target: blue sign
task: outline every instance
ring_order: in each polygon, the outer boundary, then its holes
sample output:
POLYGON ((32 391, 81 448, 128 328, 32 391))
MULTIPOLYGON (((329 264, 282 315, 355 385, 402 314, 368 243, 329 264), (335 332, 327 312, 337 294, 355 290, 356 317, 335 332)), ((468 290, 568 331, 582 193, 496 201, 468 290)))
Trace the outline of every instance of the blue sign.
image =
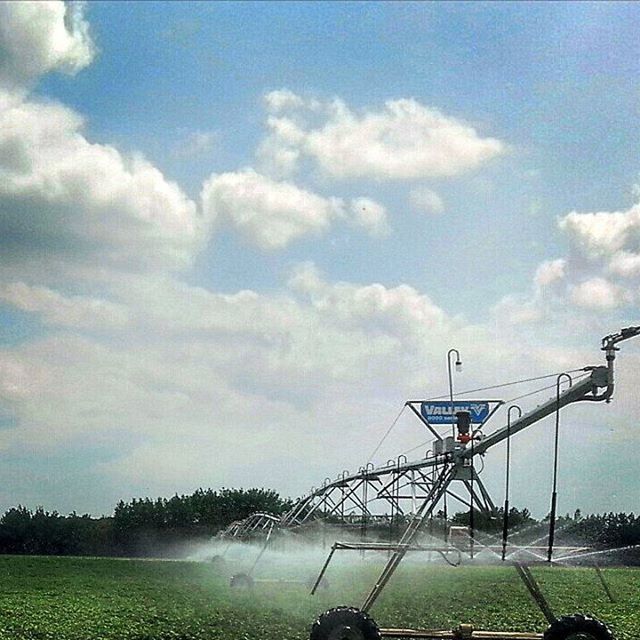
POLYGON ((421 403, 421 415, 431 424, 454 424, 456 421, 456 413, 463 411, 469 412, 471 423, 478 424, 484 422, 488 416, 490 411, 489 402, 481 401, 454 401, 453 405, 448 401, 426 401, 421 403))

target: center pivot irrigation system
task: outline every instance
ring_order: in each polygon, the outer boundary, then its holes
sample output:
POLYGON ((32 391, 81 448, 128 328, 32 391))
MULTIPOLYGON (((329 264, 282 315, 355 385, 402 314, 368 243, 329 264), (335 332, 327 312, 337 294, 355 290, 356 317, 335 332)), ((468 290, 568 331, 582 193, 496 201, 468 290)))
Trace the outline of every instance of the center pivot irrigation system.
MULTIPOLYGON (((553 562, 557 500, 558 442, 561 408, 577 402, 610 402, 614 389, 614 363, 619 343, 640 334, 640 325, 607 336, 601 341, 607 364, 527 380, 555 377, 555 396, 524 414, 518 405, 508 406, 506 425, 485 436, 481 429, 505 402, 501 400, 455 400, 451 380, 451 356, 456 355, 456 365, 460 364, 460 353, 452 348, 447 355, 450 395, 446 401, 409 401, 405 404, 429 431, 434 439, 430 450, 420 460, 410 461, 403 455, 378 468, 369 463, 354 473, 344 472, 335 480, 326 479, 322 486, 299 499, 291 510, 279 517, 260 512, 230 525, 220 536, 230 541, 263 538, 264 544, 249 574, 241 574, 252 580, 251 575, 275 533, 281 530, 301 531, 319 522, 340 523, 361 533, 361 542, 335 542, 311 590, 312 594, 325 583, 324 574, 337 550, 384 551, 389 554, 385 565, 360 607, 338 607, 321 614, 312 627, 310 640, 376 640, 382 637, 408 637, 458 640, 464 638, 507 640, 530 640, 543 637, 547 640, 610 640, 613 636, 604 623, 583 614, 556 618, 529 568, 530 562, 511 558, 508 536, 510 463, 510 441, 512 436, 548 416, 555 415, 553 482, 548 538, 544 556, 534 555, 548 563, 553 562), (506 480, 502 541, 492 551, 500 558, 511 562, 550 625, 544 634, 479 631, 466 624, 452 630, 380 629, 368 613, 408 552, 429 551, 438 553, 451 564, 452 554, 473 558, 476 553, 473 516, 475 511, 495 517, 497 510, 475 467, 474 460, 502 441, 507 443, 506 480), (459 545, 458 531, 445 532, 444 545, 424 545, 416 543, 440 504, 446 505, 449 497, 470 508, 470 528, 464 528, 465 545, 459 545), (407 526, 397 542, 366 541, 368 529, 379 531, 381 524, 393 527, 394 522, 407 526), (387 504, 388 512, 381 516, 374 505, 387 504), (447 425, 444 435, 439 425, 447 425)), ((566 557, 585 548, 562 547, 566 557)), ((604 578, 596 565, 599 578, 608 596, 612 597, 604 578)))

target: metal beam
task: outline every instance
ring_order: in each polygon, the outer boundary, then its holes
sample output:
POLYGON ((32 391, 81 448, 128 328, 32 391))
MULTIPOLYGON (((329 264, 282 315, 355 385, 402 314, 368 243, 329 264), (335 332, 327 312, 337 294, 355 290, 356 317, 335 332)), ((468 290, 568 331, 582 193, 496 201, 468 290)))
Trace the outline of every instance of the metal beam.
POLYGON ((592 394, 591 398, 596 399, 595 393, 599 388, 606 387, 608 383, 608 374, 607 367, 601 366, 592 368, 590 375, 586 379, 576 383, 557 397, 551 399, 527 413, 510 424, 494 432, 475 444, 472 452, 471 447, 460 455, 465 458, 483 454, 490 448, 506 439, 508 435, 513 435, 569 404, 586 399, 592 394))

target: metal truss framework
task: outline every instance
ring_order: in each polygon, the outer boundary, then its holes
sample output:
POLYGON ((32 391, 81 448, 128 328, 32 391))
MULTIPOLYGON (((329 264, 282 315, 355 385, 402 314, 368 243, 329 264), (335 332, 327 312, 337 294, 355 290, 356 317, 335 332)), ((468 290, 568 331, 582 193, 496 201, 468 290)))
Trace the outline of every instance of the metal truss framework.
MULTIPOLYGON (((371 464, 360 468, 357 473, 344 472, 334 480, 326 479, 321 488, 314 488, 279 519, 270 514, 256 513, 245 520, 233 523, 223 532, 223 537, 246 538, 271 529, 294 529, 310 526, 318 520, 361 529, 364 538, 369 526, 385 524, 392 526, 411 521, 422 509, 425 503, 434 501, 433 490, 445 474, 448 478, 445 488, 437 494, 437 501, 430 505, 429 516, 433 517, 439 504, 450 498, 467 508, 490 514, 495 513, 496 507, 473 464, 474 458, 499 442, 572 402, 597 398, 592 391, 607 385, 607 367, 594 367, 588 377, 506 427, 497 430, 479 442, 472 441, 468 446, 458 444, 449 452, 435 455, 428 451, 423 458, 411 462, 403 455, 378 468, 371 464)), ((419 401, 410 401, 406 404, 413 407, 419 401)), ((444 439, 433 429, 439 440, 444 439)), ((497 408, 502 403, 495 401, 497 408)))
MULTIPOLYGON (((318 518, 341 522, 366 529, 369 524, 400 522, 416 514, 420 506, 430 494, 441 470, 449 466, 449 462, 427 467, 420 464, 409 465, 402 456, 392 464, 377 468, 362 468, 357 474, 347 475, 326 484, 299 501, 294 508, 282 517, 279 526, 290 527, 302 526, 318 518), (379 515, 381 502, 386 506, 386 513, 379 515)), ((469 508, 473 502, 474 508, 486 512, 495 512, 495 507, 487 490, 472 465, 468 464, 456 471, 456 479, 461 480, 467 493, 466 497, 450 489, 446 490, 447 495, 469 508)), ((424 464, 430 459, 424 458, 424 464)))
MULTIPOLYGON (((392 572, 405 553, 402 548, 415 543, 415 536, 428 518, 433 517, 439 504, 450 498, 470 509, 490 514, 497 510, 474 466, 474 459, 499 443, 555 412, 557 430, 560 410, 569 404, 585 401, 610 401, 614 388, 613 368, 617 343, 640 334, 640 327, 630 327, 604 338, 602 343, 607 365, 585 367, 583 377, 575 383, 568 374, 560 374, 556 381, 556 395, 512 422, 508 411, 508 423, 480 440, 474 437, 503 402, 493 400, 494 407, 482 424, 474 430, 469 443, 451 442, 443 453, 427 452, 423 458, 413 461, 401 456, 378 468, 369 463, 352 474, 344 472, 334 480, 326 479, 322 486, 299 499, 291 510, 279 517, 264 513, 257 513, 242 521, 233 523, 220 535, 224 538, 246 538, 280 529, 306 528, 319 520, 359 528, 365 538, 369 525, 396 524, 406 526, 397 548, 389 560, 388 571, 392 572), (562 391, 560 383, 569 381, 569 386, 562 391)), ((409 401, 405 403, 439 441, 444 440, 416 408, 420 401, 409 401)), ((378 595, 375 588, 363 609, 368 609, 378 595)))
POLYGON ((245 538, 260 535, 268 535, 276 527, 280 525, 280 518, 268 513, 257 512, 244 519, 232 522, 224 531, 224 536, 231 538, 245 538))
POLYGON ((223 533, 223 537, 246 538, 268 532, 274 527, 281 529, 294 529, 312 525, 319 520, 347 526, 361 531, 364 538, 370 526, 391 525, 400 525, 412 519, 432 493, 435 484, 444 470, 456 467, 451 479, 460 481, 460 490, 447 487, 442 497, 447 496, 465 507, 490 514, 496 511, 495 505, 470 459, 462 465, 455 465, 448 455, 437 457, 427 455, 423 459, 410 463, 404 455, 384 466, 375 468, 371 463, 354 474, 343 473, 335 480, 326 479, 322 487, 311 492, 297 501, 293 508, 279 518, 267 513, 256 513, 243 520, 232 523, 223 533))

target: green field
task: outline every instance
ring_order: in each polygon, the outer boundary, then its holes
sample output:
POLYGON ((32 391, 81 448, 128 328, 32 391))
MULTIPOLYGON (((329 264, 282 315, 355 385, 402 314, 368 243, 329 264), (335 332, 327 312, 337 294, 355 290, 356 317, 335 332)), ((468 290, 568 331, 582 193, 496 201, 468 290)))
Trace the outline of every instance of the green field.
MULTIPOLYGON (((228 576, 203 563, 131 560, 4 556, 0 558, 1 591, 0 608, 0 639, 26 639, 87 640, 91 639, 146 640, 238 639, 291 640, 307 638, 309 626, 315 617, 325 609, 342 604, 358 604, 377 573, 378 564, 356 563, 350 567, 332 568, 329 591, 310 598, 303 585, 258 583, 252 592, 229 590, 228 576)), ((472 567, 458 568, 408 564, 401 567, 371 613, 381 626, 452 627, 463 621, 488 629, 542 631, 547 626, 511 567, 472 567)), ((605 572, 618 601, 609 603, 592 569, 536 568, 535 572, 558 615, 586 611, 608 622, 620 640, 637 640, 640 627, 640 570, 608 568, 605 572)))

